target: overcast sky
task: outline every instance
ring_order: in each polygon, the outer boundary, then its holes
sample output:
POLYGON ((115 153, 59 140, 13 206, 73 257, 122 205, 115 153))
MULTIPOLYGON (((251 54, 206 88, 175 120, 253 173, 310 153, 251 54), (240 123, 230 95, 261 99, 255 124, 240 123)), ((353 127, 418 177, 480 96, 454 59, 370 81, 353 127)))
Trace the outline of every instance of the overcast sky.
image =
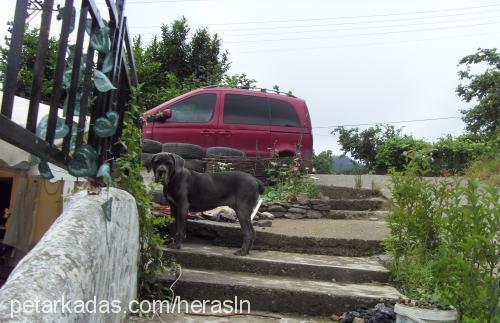
MULTIPOLYGON (((361 0, 339 1, 313 0, 244 0, 127 0, 126 10, 132 34, 141 34, 149 41, 155 33, 159 33, 161 24, 168 24, 184 15, 193 29, 207 26, 212 33, 218 33, 232 63, 230 73, 244 73, 258 81, 258 86, 270 88, 277 83, 284 92, 290 90, 297 96, 306 100, 311 114, 314 131, 314 147, 316 151, 331 149, 336 153, 340 152, 336 136, 329 135, 334 126, 438 118, 460 117, 459 110, 469 107, 456 96, 455 89, 458 84, 457 63, 463 56, 474 53, 479 48, 500 48, 500 1, 440 0, 403 1, 399 0, 361 0)), ((457 135, 463 132, 464 125, 459 118, 421 122, 405 122, 396 125, 417 137, 432 140, 448 134, 457 135)), ((6 30, 6 20, 12 20, 16 0, 1 0, 0 21, 2 40, 6 30)))

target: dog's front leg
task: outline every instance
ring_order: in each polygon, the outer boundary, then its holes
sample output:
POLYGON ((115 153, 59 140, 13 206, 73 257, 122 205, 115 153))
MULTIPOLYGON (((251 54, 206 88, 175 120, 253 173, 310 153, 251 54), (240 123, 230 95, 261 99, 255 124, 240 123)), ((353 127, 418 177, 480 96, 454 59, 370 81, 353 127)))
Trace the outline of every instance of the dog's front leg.
POLYGON ((184 240, 186 236, 186 226, 189 207, 189 203, 186 199, 176 203, 175 210, 175 224, 176 230, 173 243, 171 247, 175 249, 180 249, 181 245, 184 240))

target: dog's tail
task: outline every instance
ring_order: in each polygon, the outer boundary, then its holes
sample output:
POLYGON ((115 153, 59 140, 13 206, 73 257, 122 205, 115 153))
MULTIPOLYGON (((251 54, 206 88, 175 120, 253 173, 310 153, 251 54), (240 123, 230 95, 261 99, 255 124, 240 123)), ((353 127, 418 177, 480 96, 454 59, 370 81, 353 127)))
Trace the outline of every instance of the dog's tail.
POLYGON ((265 188, 265 186, 263 182, 257 179, 258 187, 259 194, 262 194, 264 192, 265 188))

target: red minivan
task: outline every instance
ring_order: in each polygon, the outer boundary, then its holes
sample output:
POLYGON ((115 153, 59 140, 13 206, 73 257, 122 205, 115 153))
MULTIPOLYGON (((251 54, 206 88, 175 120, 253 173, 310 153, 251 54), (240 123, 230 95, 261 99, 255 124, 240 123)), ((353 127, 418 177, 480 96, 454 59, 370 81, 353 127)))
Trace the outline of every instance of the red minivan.
POLYGON ((208 87, 189 92, 164 103, 144 113, 143 118, 147 121, 143 129, 143 138, 164 142, 168 142, 196 144, 202 147, 205 152, 208 147, 228 147, 242 150, 248 157, 272 157, 275 150, 280 156, 293 156, 298 146, 306 165, 310 166, 312 158, 313 142, 310 117, 305 101, 293 96, 246 89, 208 87))

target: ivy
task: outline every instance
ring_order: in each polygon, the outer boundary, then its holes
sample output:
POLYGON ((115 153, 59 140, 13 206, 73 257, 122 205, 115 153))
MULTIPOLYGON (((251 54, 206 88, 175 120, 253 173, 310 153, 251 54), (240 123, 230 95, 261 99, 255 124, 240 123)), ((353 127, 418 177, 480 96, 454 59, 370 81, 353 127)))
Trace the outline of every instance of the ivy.
MULTIPOLYGON (((114 182, 115 186, 129 192, 135 198, 139 214, 140 246, 140 256, 138 288, 141 299, 158 297, 158 293, 152 290, 147 278, 167 268, 167 262, 163 253, 158 247, 164 244, 165 240, 161 236, 158 228, 168 222, 167 218, 155 216, 151 212, 153 189, 145 185, 141 172, 144 168, 141 162, 140 156, 142 152, 142 134, 140 128, 136 126, 136 122, 141 116, 142 109, 137 102, 137 98, 141 92, 141 85, 137 89, 133 90, 132 98, 129 104, 128 110, 125 114, 123 124, 123 129, 120 142, 126 151, 121 154, 116 160, 115 165, 117 169, 114 178, 114 182)), ((164 294, 159 297, 165 297, 164 294)))

